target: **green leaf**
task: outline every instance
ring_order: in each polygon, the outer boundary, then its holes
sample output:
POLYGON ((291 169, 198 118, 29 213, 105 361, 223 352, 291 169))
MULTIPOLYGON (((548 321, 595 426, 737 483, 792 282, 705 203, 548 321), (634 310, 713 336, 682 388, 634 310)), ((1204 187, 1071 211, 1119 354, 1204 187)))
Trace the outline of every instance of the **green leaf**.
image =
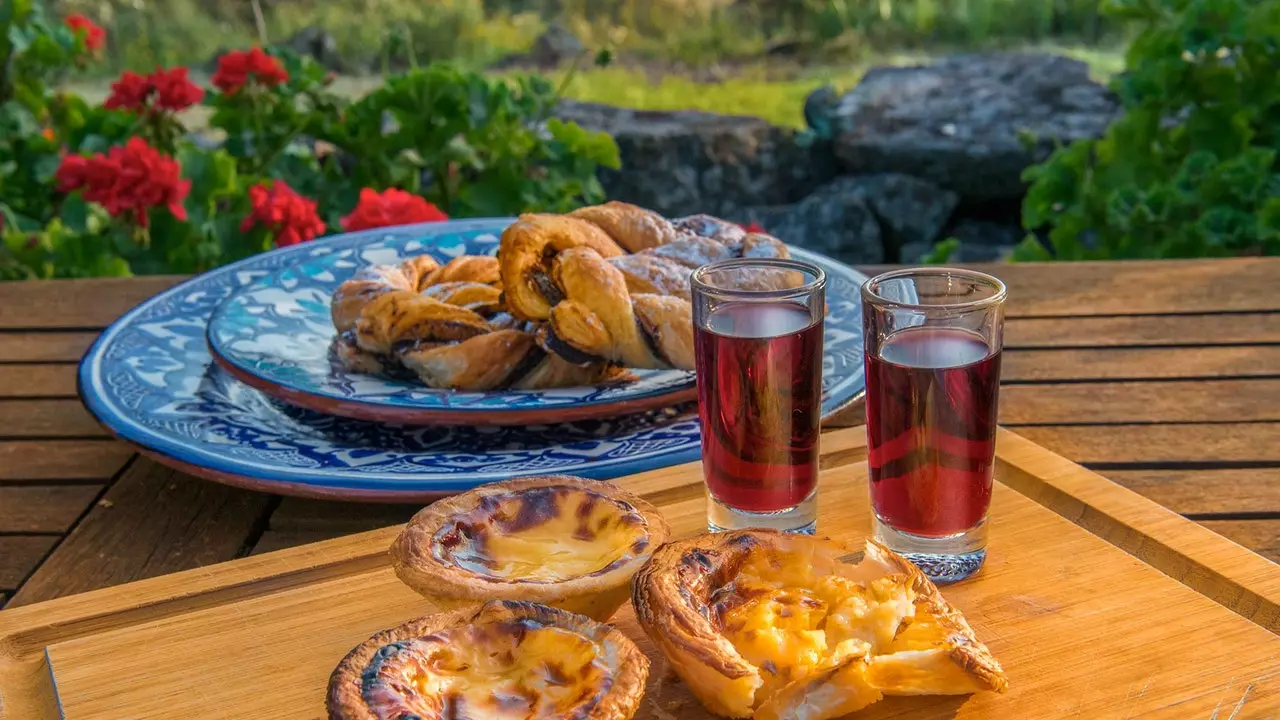
POLYGON ((921 263, 937 265, 949 263, 959 251, 961 246, 961 242, 958 238, 950 237, 934 245, 921 259, 921 263))
POLYGON ((64 226, 69 230, 76 233, 84 233, 88 230, 89 209, 88 205, 77 193, 67 197, 63 202, 58 216, 64 226))
POLYGON ((1012 257, 1015 261, 1032 261, 1037 262, 1054 260, 1053 256, 1034 235, 1027 235, 1014 249, 1012 257))

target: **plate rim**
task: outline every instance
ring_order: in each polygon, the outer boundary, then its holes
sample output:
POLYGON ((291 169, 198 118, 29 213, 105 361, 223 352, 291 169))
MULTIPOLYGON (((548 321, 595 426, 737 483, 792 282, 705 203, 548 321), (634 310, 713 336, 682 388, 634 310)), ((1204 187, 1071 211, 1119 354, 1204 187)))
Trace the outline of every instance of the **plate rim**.
MULTIPOLYGON (((173 440, 139 424, 104 396, 97 384, 106 350, 117 335, 140 315, 157 303, 190 290, 213 275, 232 275, 245 265, 257 262, 270 253, 301 252, 296 245, 270 250, 191 277, 143 301, 106 327, 85 353, 77 367, 77 391, 83 405, 113 436, 134 446, 150 456, 204 469, 213 474, 282 486, 302 483, 320 488, 358 493, 405 490, 404 477, 375 473, 356 476, 343 469, 282 468, 262 463, 247 463, 173 440)), ((617 477, 692 461, 701 457, 701 447, 695 447, 647 456, 593 460, 589 466, 572 471, 584 477, 617 477)), ((421 475, 423 481, 444 492, 456 492, 488 481, 510 477, 510 472, 496 473, 479 470, 448 476, 421 475)), ((440 223, 420 223, 336 235, 318 239, 314 243, 356 243, 363 238, 380 236, 392 230, 402 232, 438 228, 440 223)), ((455 231, 481 230, 504 218, 477 218, 449 221, 455 231)), ((824 420, 860 402, 865 394, 865 376, 862 385, 847 399, 822 416, 824 420)), ((867 276, 854 268, 816 252, 802 248, 792 248, 842 267, 864 283, 867 276)), ((300 247, 315 247, 311 242, 300 247)))

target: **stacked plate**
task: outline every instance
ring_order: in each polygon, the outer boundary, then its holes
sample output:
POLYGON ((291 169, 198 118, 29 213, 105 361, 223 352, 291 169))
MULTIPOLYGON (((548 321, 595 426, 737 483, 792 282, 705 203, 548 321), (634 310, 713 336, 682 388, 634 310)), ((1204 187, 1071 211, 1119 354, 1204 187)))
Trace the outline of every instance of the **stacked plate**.
MULTIPOLYGON (((384 501, 429 499, 494 480, 529 474, 564 473, 606 479, 698 459, 700 448, 693 373, 677 371, 638 371, 636 380, 618 385, 535 391, 466 392, 428 389, 419 384, 345 372, 329 360, 334 331, 329 310, 331 293, 363 265, 393 263, 427 252, 443 262, 463 254, 494 254, 507 219, 487 219, 401 227, 344 235, 268 252, 194 278, 143 303, 107 329, 86 355, 79 369, 80 391, 87 407, 116 434, 162 462, 198 476, 238 486, 285 494, 384 501)), ((864 389, 859 288, 866 277, 830 259, 792 247, 792 256, 822 266, 828 276, 828 312, 825 328, 823 411, 827 416, 859 400, 864 389)))

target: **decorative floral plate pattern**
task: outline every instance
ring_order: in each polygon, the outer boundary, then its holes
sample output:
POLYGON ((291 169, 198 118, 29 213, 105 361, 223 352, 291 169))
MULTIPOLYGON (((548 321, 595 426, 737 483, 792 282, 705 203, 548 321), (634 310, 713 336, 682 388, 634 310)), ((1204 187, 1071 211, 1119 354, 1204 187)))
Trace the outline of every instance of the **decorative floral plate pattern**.
MULTIPOLYGON (((606 479, 697 459, 701 447, 695 407, 689 404, 614 418, 522 427, 406 427, 332 417, 279 402, 235 380, 213 363, 206 341, 207 321, 221 302, 269 275, 331 255, 388 243, 406 250, 457 247, 504 226, 503 220, 476 220, 414 226, 350 234, 271 251, 196 277, 143 303, 107 329, 88 351, 78 371, 85 406, 104 424, 154 457, 205 477, 245 487, 294 495, 390 500, 424 499, 519 475, 557 472, 606 479)), ((828 415, 854 402, 864 390, 858 289, 864 277, 827 259, 796 250, 796 257, 821 263, 829 274, 823 410, 828 415)), ((383 261, 376 256, 361 255, 365 262, 383 261)))
POLYGON ((460 255, 494 255, 504 223, 495 222, 493 233, 451 234, 428 238, 395 234, 360 246, 332 252, 276 272, 235 293, 218 307, 209 322, 208 341, 215 360, 239 379, 271 395, 313 410, 360 419, 418 424, 489 424, 510 425, 599 418, 664 407, 695 398, 695 374, 676 370, 634 370, 637 380, 609 385, 521 391, 468 392, 430 389, 414 382, 349 372, 331 360, 330 349, 335 333, 330 314, 331 294, 360 268, 372 264, 392 264, 427 252, 443 263, 460 255))

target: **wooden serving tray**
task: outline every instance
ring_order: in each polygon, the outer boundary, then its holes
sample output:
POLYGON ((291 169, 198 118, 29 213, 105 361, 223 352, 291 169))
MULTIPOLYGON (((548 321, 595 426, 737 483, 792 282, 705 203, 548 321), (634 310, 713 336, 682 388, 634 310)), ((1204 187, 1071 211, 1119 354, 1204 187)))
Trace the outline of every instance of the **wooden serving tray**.
MULTIPOLYGON (((856 715, 860 718, 1194 718, 1226 720, 1280 716, 1280 567, 1012 433, 1001 431, 989 559, 982 573, 943 592, 961 610, 1009 673, 1010 692, 960 697, 889 698, 856 715)), ((380 530, 0 612, 0 719, 323 718, 326 678, 346 652, 375 632, 430 611, 423 600, 399 583, 387 565, 386 550, 399 528, 380 530)), ((862 427, 824 435, 820 533, 860 538, 869 527, 862 427)), ((697 463, 631 477, 619 482, 658 504, 679 534, 698 533, 705 523, 701 471, 697 463)), ((709 718, 639 631, 628 607, 614 621, 653 658, 649 689, 638 718, 709 718)))

